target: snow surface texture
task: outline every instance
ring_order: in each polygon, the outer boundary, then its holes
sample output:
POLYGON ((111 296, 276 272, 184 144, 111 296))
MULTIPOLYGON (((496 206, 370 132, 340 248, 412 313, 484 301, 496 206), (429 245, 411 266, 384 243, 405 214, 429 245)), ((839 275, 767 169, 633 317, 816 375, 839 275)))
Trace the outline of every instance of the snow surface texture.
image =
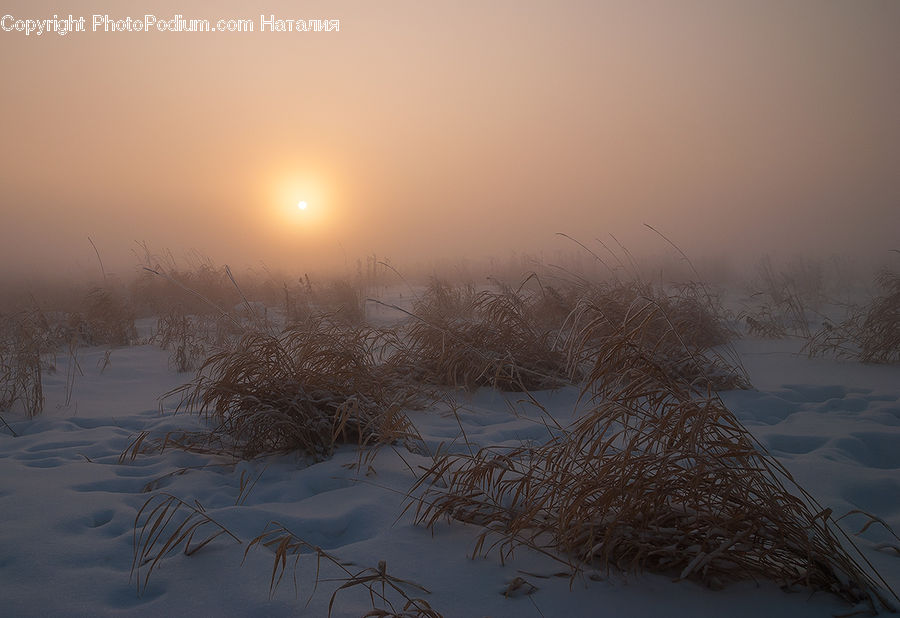
MULTIPOLYGON (((199 428, 198 417, 171 413, 172 401, 165 401, 162 415, 156 397, 191 378, 168 371, 168 354, 150 346, 114 349, 103 371, 105 349, 79 349, 80 368, 70 405, 65 406, 66 359, 60 357, 57 372, 44 376, 45 411, 33 420, 4 413, 19 438, 0 429, 0 614, 12 616, 87 615, 325 616, 342 571, 325 561, 315 593, 316 556, 301 558, 295 592, 290 569, 270 599, 273 552, 257 545, 243 559, 246 546, 274 520, 348 564, 351 573, 386 562, 388 574, 425 586, 431 593, 408 589, 446 616, 826 616, 849 611, 849 606, 828 594, 787 594, 768 582, 744 582, 717 592, 657 575, 586 574, 573 580, 555 576, 560 564, 524 549, 503 566, 496 555, 469 558, 480 528, 455 522, 438 524, 433 531, 413 524, 412 509, 401 516, 415 467, 431 460, 398 447, 382 449, 369 469, 355 470, 357 449, 343 446, 331 460, 312 465, 294 456, 276 456, 229 466, 207 456, 172 449, 119 464, 119 456, 140 432, 199 428), (222 535, 190 557, 177 550, 160 561, 139 597, 133 569, 135 515, 155 492, 166 492, 194 505, 195 501, 243 542, 222 535), (259 478, 256 484, 242 492, 242 480, 259 478), (507 595, 517 577, 527 582, 507 595)), ((726 404, 814 496, 838 515, 856 509, 867 510, 900 531, 900 368, 800 357, 795 342, 745 340, 736 345, 756 390, 723 393, 726 404)), ((445 403, 411 415, 431 452, 442 442, 464 450, 460 424, 471 444, 517 444, 546 437, 533 407, 517 403, 521 397, 482 389, 473 395, 457 394, 458 420, 445 403)), ((900 589, 900 554, 877 546, 892 539, 876 524, 856 539, 895 590, 900 589)), ((564 424, 572 419, 577 390, 570 388, 535 394, 564 424)), ((360 616, 372 608, 363 588, 338 591, 333 616, 360 616)), ((856 532, 868 519, 855 515, 842 520, 848 531, 856 532)))

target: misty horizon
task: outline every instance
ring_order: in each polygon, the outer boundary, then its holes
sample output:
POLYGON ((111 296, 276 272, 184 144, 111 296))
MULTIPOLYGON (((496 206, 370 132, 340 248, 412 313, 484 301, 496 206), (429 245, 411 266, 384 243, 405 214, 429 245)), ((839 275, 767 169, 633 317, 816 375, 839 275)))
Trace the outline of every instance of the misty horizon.
POLYGON ((0 606, 10 616, 635 616, 759 618, 872 615, 900 609, 900 263, 900 0, 305 0, 158 0, 140 5, 116 0, 7 0, 0 10, 0 606))
MULTIPOLYGON (((668 245, 643 225, 656 227, 694 260, 748 265, 761 256, 827 258, 836 254, 873 262, 890 260, 900 226, 900 82, 898 69, 900 6, 882 1, 853 6, 843 2, 701 3, 504 3, 424 6, 406 1, 379 8, 367 3, 266 4, 168 3, 154 10, 158 19, 289 18, 339 19, 339 32, 70 32, 66 36, 0 31, 5 93, 0 108, 6 123, 0 166, 4 221, 0 257, 5 277, 68 276, 96 269, 93 240, 108 270, 127 274, 140 264, 141 243, 180 257, 195 252, 237 269, 251 267, 320 272, 353 270, 356 260, 373 254, 409 269, 457 260, 504 260, 513 253, 552 257, 574 249, 558 232, 589 244, 614 237, 635 256, 665 255, 668 245)), ((3 11, 15 20, 105 14, 121 20, 133 14, 115 3, 71 3, 62 9, 43 3, 13 2, 3 11)))

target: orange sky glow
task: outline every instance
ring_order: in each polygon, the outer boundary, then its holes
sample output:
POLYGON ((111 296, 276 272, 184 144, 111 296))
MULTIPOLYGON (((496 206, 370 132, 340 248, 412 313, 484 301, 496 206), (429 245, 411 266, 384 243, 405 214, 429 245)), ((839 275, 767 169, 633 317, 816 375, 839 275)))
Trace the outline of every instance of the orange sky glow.
POLYGON ((693 255, 759 256, 765 252, 881 255, 900 246, 900 5, 892 0, 854 2, 819 0, 597 2, 593 1, 315 2, 160 2, 151 9, 158 18, 249 19, 255 32, 92 32, 91 15, 144 16, 119 1, 7 1, 0 12, 10 16, 1 32, 0 258, 3 272, 63 272, 94 267, 90 236, 111 268, 127 271, 137 262, 138 243, 178 252, 197 251, 220 263, 275 266, 303 271, 336 268, 373 253, 399 264, 560 248, 559 231, 587 241, 613 233, 634 251, 658 249, 661 241, 642 225, 653 224, 693 255), (260 32, 260 16, 340 20, 339 32, 260 32), (87 17, 87 32, 26 34, 15 29, 16 20, 52 18, 54 14, 87 17))

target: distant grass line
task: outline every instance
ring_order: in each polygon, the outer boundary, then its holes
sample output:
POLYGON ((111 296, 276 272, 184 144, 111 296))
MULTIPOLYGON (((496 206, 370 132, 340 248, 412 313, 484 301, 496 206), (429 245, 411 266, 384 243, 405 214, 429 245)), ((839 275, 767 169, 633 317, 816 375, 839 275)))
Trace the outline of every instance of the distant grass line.
MULTIPOLYGON (((210 431, 169 433, 162 441, 141 438, 141 453, 171 446, 194 451, 224 453, 247 458, 270 452, 297 451, 316 458, 329 457, 336 443, 354 441, 362 446, 419 438, 404 409, 422 400, 427 385, 473 388, 484 386, 519 392, 568 385, 603 367, 629 367, 643 358, 659 366, 659 375, 716 388, 746 387, 742 374, 711 349, 728 341, 731 334, 710 309, 698 301, 695 287, 686 287, 672 297, 648 286, 619 284, 559 292, 531 276, 516 290, 501 286, 499 291, 455 288, 435 280, 410 313, 410 322, 397 328, 381 330, 337 320, 334 313, 289 324, 279 336, 247 328, 241 338, 205 359, 194 380, 164 395, 180 397, 177 409, 200 413, 215 422, 210 431), (611 320, 624 320, 630 336, 616 340, 619 332, 602 326, 611 320), (522 291, 529 281, 539 285, 538 291, 522 291), (686 339, 675 334, 678 327, 691 334, 686 339)), ((175 313, 160 321, 160 344, 175 346, 176 359, 183 358, 197 342, 193 318, 175 313)))

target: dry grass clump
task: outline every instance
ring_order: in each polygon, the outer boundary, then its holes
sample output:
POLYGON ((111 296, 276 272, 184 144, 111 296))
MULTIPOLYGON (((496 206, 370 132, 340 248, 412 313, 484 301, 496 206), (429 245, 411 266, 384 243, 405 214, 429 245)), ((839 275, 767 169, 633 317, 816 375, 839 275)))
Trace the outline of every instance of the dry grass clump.
POLYGON ((157 319, 157 327, 149 342, 171 352, 169 360, 170 366, 178 372, 185 372, 197 369, 213 350, 219 351, 233 347, 248 330, 268 332, 273 329, 266 313, 257 310, 257 306, 246 303, 233 312, 224 312, 217 314, 186 314, 184 306, 176 305, 157 319))
POLYGON ((477 453, 439 456, 420 482, 426 492, 417 503, 416 520, 432 527, 445 516, 485 527, 474 550, 484 554, 497 547, 504 559, 518 546, 531 546, 568 562, 574 570, 586 565, 630 571, 648 570, 719 587, 736 580, 766 578, 791 589, 800 586, 832 592, 852 602, 866 601, 873 608, 889 607, 895 595, 879 575, 867 572, 847 551, 853 545, 831 517, 749 433, 702 380, 684 380, 674 374, 650 341, 640 341, 641 324, 650 327, 653 316, 640 307, 598 346, 590 332, 599 326, 589 321, 578 338, 595 357, 583 395, 591 406, 571 427, 559 429, 547 444, 509 449, 485 448, 477 453))
POLYGON ((678 286, 676 292, 665 296, 662 304, 668 320, 676 332, 682 333, 681 339, 688 345, 700 350, 706 350, 727 344, 734 338, 735 332, 726 324, 731 315, 724 307, 719 297, 714 294, 703 284, 691 283, 678 286))
MULTIPOLYGON (((174 308, 168 313, 158 318, 156 332, 151 338, 151 343, 155 343, 163 349, 171 351, 169 362, 171 367, 177 372, 185 372, 197 369, 207 356, 207 350, 210 343, 208 326, 201 316, 191 316, 186 314, 179 308, 174 308)), ((218 329, 215 341, 224 343, 218 329)))
POLYGON ((822 329, 810 338, 806 347, 808 353, 811 357, 830 354, 840 357, 855 358, 863 362, 880 363, 900 363, 900 274, 886 270, 878 276, 877 281, 882 293, 861 309, 850 308, 849 315, 842 323, 836 325, 826 322, 822 329))
POLYGON ((668 372, 688 380, 714 378, 713 388, 732 388, 746 386, 742 376, 720 356, 711 353, 711 348, 728 343, 732 334, 721 317, 721 306, 702 285, 686 285, 670 295, 638 281, 575 286, 562 290, 542 286, 531 292, 501 286, 501 290, 476 293, 471 288, 455 289, 434 281, 422 300, 415 305, 415 320, 406 333, 407 347, 398 357, 400 363, 416 368, 416 377, 429 383, 470 388, 488 386, 510 391, 552 388, 582 376, 586 357, 596 358, 598 349, 627 340, 627 352, 643 354, 663 364, 668 372))
POLYGON ((546 445, 501 451, 486 448, 474 455, 457 455, 440 458, 425 477, 431 484, 417 512, 418 520, 432 527, 444 515, 486 527, 475 548, 480 553, 498 547, 504 557, 521 544, 552 552, 578 564, 630 571, 646 570, 691 579, 717 589, 735 580, 765 578, 789 588, 800 586, 834 593, 852 602, 867 601, 876 606, 889 604, 886 584, 867 573, 841 545, 841 533, 828 511, 820 508, 775 460, 763 453, 717 398, 687 400, 669 399, 653 407, 634 401, 599 402, 586 416, 546 445), (789 485, 802 497, 791 495, 789 485))
POLYGON ((627 385, 651 375, 660 383, 679 388, 680 383, 716 390, 749 387, 748 383, 741 370, 712 349, 728 342, 731 334, 719 316, 712 300, 696 286, 683 287, 677 294, 669 295, 636 282, 596 286, 586 294, 573 314, 569 342, 570 358, 573 368, 583 367, 591 382, 607 388, 611 385, 627 385))
POLYGON ((299 279, 296 285, 290 286, 286 283, 283 283, 283 302, 285 322, 288 325, 302 323, 308 320, 313 314, 312 303, 313 291, 311 282, 307 274, 304 279, 299 279))
POLYGON ((241 294, 235 285, 227 266, 217 266, 207 257, 195 255, 186 266, 179 266, 177 261, 171 253, 153 254, 145 248, 144 267, 131 286, 131 298, 142 315, 161 315, 169 312, 173 306, 181 306, 186 314, 197 315, 218 313, 241 302, 241 294))
POLYGON ((56 335, 43 314, 37 310, 29 310, 7 315, 0 315, 0 386, 0 411, 7 411, 19 402, 28 417, 32 418, 42 412, 44 403, 42 383, 42 355, 56 347, 56 335))
POLYGON ((748 331, 751 335, 767 339, 781 339, 787 336, 787 330, 781 323, 778 317, 772 314, 768 308, 762 308, 751 313, 743 312, 742 314, 745 320, 748 331))
POLYGON ((332 281, 323 289, 316 294, 315 301, 319 313, 325 312, 332 315, 334 319, 353 325, 358 325, 365 322, 365 312, 364 295, 361 288, 347 280, 337 279, 332 281))
POLYGON ((183 396, 178 408, 203 413, 217 422, 217 427, 203 438, 210 449, 230 452, 239 457, 252 457, 262 453, 296 451, 318 458, 329 457, 337 443, 348 442, 363 445, 388 443, 411 435, 412 427, 403 410, 415 400, 415 390, 398 378, 389 365, 377 362, 384 343, 382 334, 367 328, 355 328, 321 317, 295 326, 278 336, 253 331, 246 333, 235 348, 217 353, 206 360, 193 381, 169 393, 183 396))
POLYGON ((533 297, 530 311, 536 324, 547 330, 560 330, 576 307, 582 290, 575 286, 560 286, 540 285, 540 293, 533 297))
POLYGON ((411 368, 416 378, 427 383, 472 389, 481 386, 490 386, 507 392, 558 387, 567 381, 566 357, 560 346, 556 346, 558 332, 540 325, 534 315, 535 297, 510 290, 474 292, 472 288, 452 289, 436 280, 416 307, 415 320, 405 333, 405 346, 395 359, 398 365, 411 368))
POLYGON ((474 307, 477 295, 474 285, 470 283, 462 286, 454 286, 439 277, 432 277, 424 293, 414 304, 414 313, 424 320, 470 319, 474 318, 474 307))
POLYGON ((865 362, 882 363, 900 363, 900 273, 886 271, 879 276, 878 282, 884 294, 876 298, 864 309, 862 321, 857 334, 860 351, 860 359, 865 362))
POLYGON ((742 313, 749 331, 753 335, 767 338, 778 339, 792 335, 809 339, 812 335, 810 320, 811 309, 818 307, 824 302, 824 285, 821 265, 811 262, 799 261, 780 271, 776 270, 770 258, 766 257, 758 263, 756 280, 752 283, 752 296, 757 306, 742 313))
POLYGON ((107 287, 92 287, 85 295, 82 311, 69 316, 67 330, 83 345, 131 345, 138 339, 134 321, 135 314, 129 305, 120 294, 107 287))
POLYGON ((313 285, 307 274, 291 286, 283 283, 283 308, 285 321, 288 325, 302 323, 315 316, 330 315, 332 320, 357 326, 363 324, 366 318, 363 289, 359 284, 346 279, 335 279, 322 284, 313 285))

